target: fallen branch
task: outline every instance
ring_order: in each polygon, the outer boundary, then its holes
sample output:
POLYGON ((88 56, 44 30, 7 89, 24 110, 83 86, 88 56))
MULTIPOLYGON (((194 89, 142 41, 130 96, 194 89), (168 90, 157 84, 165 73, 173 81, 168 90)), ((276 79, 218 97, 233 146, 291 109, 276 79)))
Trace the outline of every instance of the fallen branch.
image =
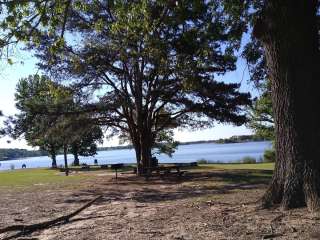
POLYGON ((262 239, 271 239, 282 236, 284 235, 280 233, 274 233, 272 234, 267 234, 262 236, 262 239))
POLYGON ((57 224, 61 222, 69 222, 70 218, 71 218, 75 216, 90 206, 96 201, 101 198, 103 197, 100 195, 83 206, 75 211, 67 215, 59 217, 55 219, 39 223, 27 225, 16 225, 10 226, 0 229, 0 234, 2 233, 16 231, 21 231, 22 234, 28 234, 38 230, 44 229, 57 224))

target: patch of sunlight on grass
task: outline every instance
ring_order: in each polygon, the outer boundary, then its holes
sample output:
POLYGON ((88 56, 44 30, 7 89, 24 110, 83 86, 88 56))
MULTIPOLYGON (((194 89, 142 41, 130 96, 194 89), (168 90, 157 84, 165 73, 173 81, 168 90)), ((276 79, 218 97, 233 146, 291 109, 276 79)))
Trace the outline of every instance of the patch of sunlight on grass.
POLYGON ((210 170, 210 169, 229 170, 273 170, 274 168, 274 163, 259 163, 251 164, 235 163, 231 163, 229 164, 199 164, 199 169, 206 169, 210 170))
POLYGON ((0 187, 14 187, 25 186, 38 185, 57 184, 61 184, 75 182, 86 177, 87 175, 81 174, 66 176, 62 173, 54 170, 44 169, 22 169, 20 170, 16 170, 0 172, 0 187))

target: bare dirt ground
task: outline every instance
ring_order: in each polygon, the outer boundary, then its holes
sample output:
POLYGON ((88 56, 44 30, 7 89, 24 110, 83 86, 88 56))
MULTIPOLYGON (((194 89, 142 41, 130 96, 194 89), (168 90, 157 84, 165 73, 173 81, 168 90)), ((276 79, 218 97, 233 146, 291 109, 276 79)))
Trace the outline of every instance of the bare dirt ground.
MULTIPOLYGON (((64 239, 90 240, 95 239, 131 239, 135 240, 154 239, 174 239, 178 240, 197 239, 320 239, 320 218, 311 215, 304 209, 283 212, 278 209, 266 210, 258 210, 255 202, 264 193, 268 179, 262 178, 249 179, 244 178, 246 173, 242 171, 216 171, 206 172, 189 172, 182 179, 170 178, 163 180, 156 178, 146 181, 133 175, 120 175, 117 181, 112 173, 94 172, 93 177, 75 187, 59 187, 45 186, 19 189, 0 189, 0 228, 11 225, 36 223, 64 215, 78 208, 95 197, 101 194, 103 198, 73 218, 70 222, 58 225, 18 238, 23 239, 57 240, 64 239)), ((0 239, 4 239, 14 233, 0 235, 0 239)))

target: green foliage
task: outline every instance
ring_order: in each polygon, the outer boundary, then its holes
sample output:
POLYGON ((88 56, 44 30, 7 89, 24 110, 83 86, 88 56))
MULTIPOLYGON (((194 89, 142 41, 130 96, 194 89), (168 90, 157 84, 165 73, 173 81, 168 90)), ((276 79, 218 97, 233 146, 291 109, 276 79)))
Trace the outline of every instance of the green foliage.
POLYGON ((90 122, 88 118, 83 118, 82 114, 82 118, 75 120, 74 118, 72 119, 71 126, 75 127, 74 131, 70 132, 71 136, 74 136, 70 142, 70 151, 75 157, 74 165, 79 165, 79 162, 78 155, 83 156, 91 156, 95 155, 97 151, 97 147, 96 142, 102 143, 103 134, 101 128, 98 126, 94 125, 90 122))
POLYGON ((55 157, 62 146, 76 145, 78 149, 78 154, 87 155, 91 155, 95 153, 96 149, 95 141, 101 140, 102 136, 102 132, 100 128, 92 123, 89 114, 74 114, 77 107, 75 102, 73 93, 68 87, 55 83, 45 76, 34 75, 27 78, 21 79, 17 85, 17 91, 15 95, 16 101, 16 106, 19 111, 14 117, 10 117, 6 124, 7 126, 6 131, 11 137, 17 138, 23 135, 30 146, 39 146, 41 150, 47 151, 51 156, 53 160, 53 165, 55 165, 55 157))
POLYGON ((56 116, 49 114, 45 116, 42 114, 52 112, 63 108, 66 103, 72 101, 72 99, 66 90, 51 81, 45 76, 34 75, 20 80, 16 88, 15 101, 16 99, 16 106, 19 111, 19 113, 14 116, 9 118, 6 122, 6 130, 7 134, 14 138, 18 138, 23 135, 29 145, 41 147, 40 149, 48 152, 54 160, 58 150, 62 145, 60 137, 52 133, 51 129, 57 120, 56 116))
POLYGON ((162 153, 167 155, 170 157, 172 157, 173 152, 174 153, 178 146, 178 142, 174 140, 174 134, 172 130, 165 130, 167 131, 163 131, 159 132, 156 138, 155 143, 153 147, 157 149, 158 149, 157 154, 161 154, 162 153))
MULTIPOLYGON (((69 14, 74 6, 71 2, 77 2, 79 1, 63 0, 55 0, 29 1, 14 0, 10 1, 3 1, 0 5, 0 30, 2 33, 0 37, 0 54, 5 50, 9 50, 3 47, 22 42, 32 42, 39 45, 41 37, 44 33, 53 36, 55 40, 51 47, 55 51, 59 49, 62 45, 61 43, 64 37, 65 27, 67 23, 69 14)), ((7 53, 11 51, 7 51, 7 53)))
POLYGON ((271 150, 267 150, 264 152, 263 161, 268 163, 271 162, 275 162, 276 158, 275 154, 275 150, 273 149, 269 149, 271 150))
POLYGON ((270 83, 269 81, 265 84, 261 85, 260 89, 263 91, 260 97, 255 101, 253 106, 250 112, 250 121, 248 125, 248 126, 254 130, 256 135, 269 140, 274 140, 275 135, 273 115, 272 109, 271 92, 270 87, 270 83))

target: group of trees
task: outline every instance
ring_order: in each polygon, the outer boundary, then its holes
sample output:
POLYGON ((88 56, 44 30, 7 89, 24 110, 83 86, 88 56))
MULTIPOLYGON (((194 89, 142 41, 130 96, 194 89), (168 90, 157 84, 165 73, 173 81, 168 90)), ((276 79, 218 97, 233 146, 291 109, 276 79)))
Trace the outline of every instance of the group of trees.
POLYGON ((64 149, 65 161, 67 152, 71 152, 74 156, 74 164, 79 166, 79 155, 85 156, 94 155, 97 149, 96 142, 101 142, 103 135, 100 127, 92 123, 90 115, 86 114, 80 114, 62 115, 58 113, 67 109, 73 111, 79 108, 75 95, 69 88, 52 81, 47 76, 33 75, 19 81, 16 88, 15 101, 16 99, 16 107, 20 112, 6 121, 6 126, 5 131, 14 138, 24 137, 29 145, 36 147, 40 147, 40 149, 48 152, 52 159, 52 167, 57 167, 56 156, 61 149, 64 149))
MULTIPOLYGON (((240 45, 242 25, 232 24, 232 18, 225 18, 222 14, 224 6, 218 2, 188 1, 184 2, 144 1, 135 2, 118 1, 113 3, 104 1, 72 2, 65 9, 69 15, 59 31, 51 31, 52 24, 44 23, 41 18, 42 12, 30 22, 30 16, 15 21, 12 32, 15 38, 20 25, 37 23, 44 28, 38 28, 28 43, 29 48, 35 50, 40 62, 39 67, 53 78, 62 81, 68 80, 68 86, 77 91, 79 97, 88 96, 89 92, 104 92, 99 97, 97 93, 90 102, 82 104, 82 113, 92 113, 91 120, 108 128, 110 134, 131 142, 135 150, 139 173, 143 173, 150 165, 152 150, 156 148, 171 155, 175 145, 172 135, 172 129, 179 127, 199 128, 212 126, 214 121, 234 123, 239 126, 247 120, 243 109, 250 104, 250 94, 238 92, 239 84, 228 84, 216 81, 215 76, 235 69, 235 53, 240 45), (74 37, 61 38, 61 33, 72 33, 74 37)), ((52 1, 45 1, 39 5, 30 3, 36 12, 52 1)), ((18 4, 15 9, 23 13, 26 7, 18 4)), ((72 114, 72 110, 64 109, 61 114, 72 114)), ((20 14, 12 11, 13 15, 20 14)))
POLYGON ((25 1, 11 0, 2 2, 0 10, 4 15, 1 19, 2 34, 0 47, 19 41, 24 41, 30 49, 34 50, 40 61, 39 67, 55 80, 68 80, 68 87, 74 90, 80 99, 93 93, 93 97, 78 109, 56 109, 54 116, 71 115, 76 112, 90 115, 90 120, 129 141, 134 145, 140 173, 149 166, 151 149, 168 141, 172 143, 172 130, 177 127, 211 127, 214 121, 233 123, 239 125, 247 121, 247 117, 242 110, 250 104, 249 95, 238 91, 238 85, 215 81, 216 76, 235 69, 236 56, 244 33, 251 33, 252 37, 244 48, 243 56, 248 60, 252 79, 271 82, 266 94, 271 94, 275 134, 276 164, 272 184, 263 199, 264 206, 280 204, 285 208, 307 205, 311 211, 319 209, 320 179, 319 149, 317 145, 319 134, 319 116, 316 105, 320 99, 315 86, 319 73, 319 2, 315 0, 247 0, 203 1, 199 0, 179 1, 162 0, 158 1, 110 1, 100 0, 94 1, 62 0, 25 1))

